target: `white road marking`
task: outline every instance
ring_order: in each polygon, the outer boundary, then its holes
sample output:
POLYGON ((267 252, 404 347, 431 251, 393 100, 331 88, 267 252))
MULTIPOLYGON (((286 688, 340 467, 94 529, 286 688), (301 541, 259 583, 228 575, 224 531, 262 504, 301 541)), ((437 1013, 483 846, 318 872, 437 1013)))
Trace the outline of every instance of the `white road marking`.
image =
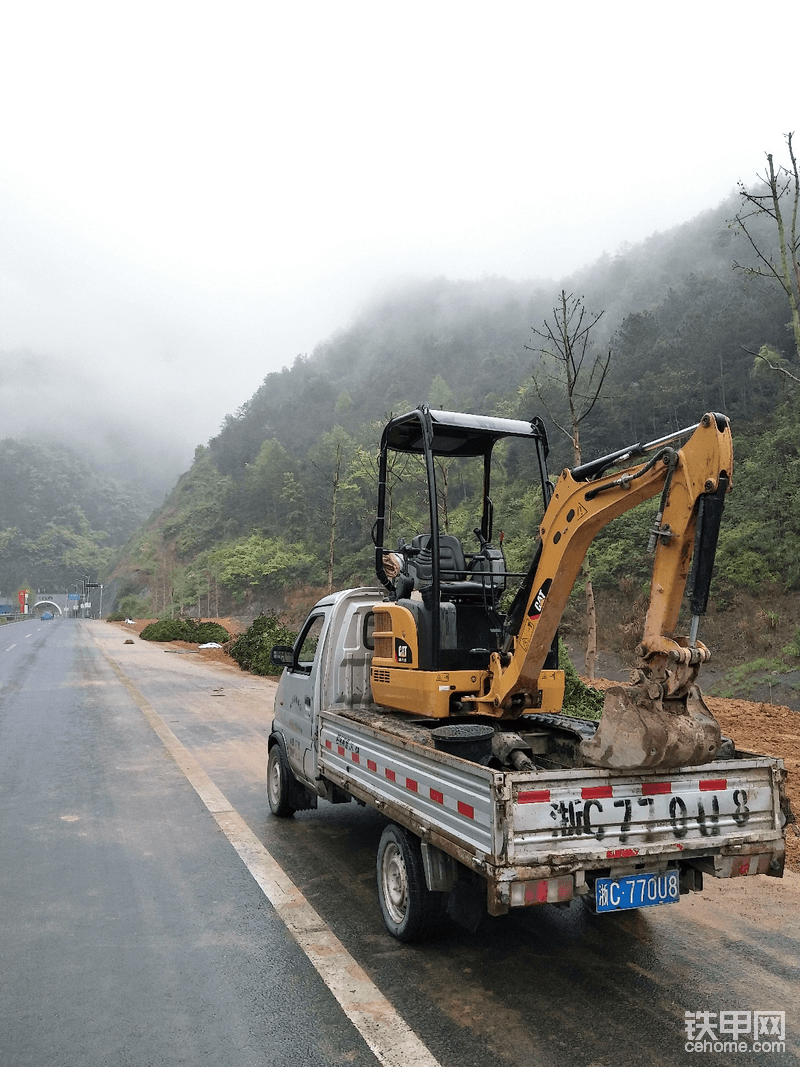
POLYGON ((30 633, 28 633, 24 635, 25 639, 33 635, 30 633))
POLYGON ((16 643, 14 644, 13 644, 6 649, 7 652, 11 651, 14 647, 17 647, 16 643))
POLYGON ((273 907, 378 1060, 387 1067, 440 1067, 439 1062, 384 996, 319 915, 199 764, 115 662, 103 651, 106 660, 231 843, 273 907))

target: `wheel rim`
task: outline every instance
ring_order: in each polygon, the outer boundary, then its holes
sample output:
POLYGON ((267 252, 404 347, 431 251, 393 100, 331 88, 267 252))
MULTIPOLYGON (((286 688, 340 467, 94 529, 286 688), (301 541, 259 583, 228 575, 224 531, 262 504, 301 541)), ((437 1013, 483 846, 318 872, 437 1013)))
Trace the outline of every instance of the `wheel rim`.
POLYGON ((273 804, 277 804, 281 794, 281 771, 279 759, 272 757, 269 762, 269 768, 267 781, 268 793, 268 797, 273 804))
POLYGON ((408 885, 406 867, 401 851, 397 845, 390 842, 384 850, 382 864, 382 875, 383 895, 387 910, 393 922, 398 924, 402 922, 406 914, 408 898, 408 885))

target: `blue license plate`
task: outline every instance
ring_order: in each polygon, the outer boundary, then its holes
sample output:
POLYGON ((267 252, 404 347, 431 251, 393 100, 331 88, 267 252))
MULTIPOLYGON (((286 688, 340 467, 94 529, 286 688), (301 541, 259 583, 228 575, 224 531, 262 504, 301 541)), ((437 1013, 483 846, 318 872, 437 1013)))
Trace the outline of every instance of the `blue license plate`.
POLYGON ((595 903, 597 912, 610 912, 679 902, 679 876, 677 870, 669 870, 660 874, 638 874, 622 877, 618 879, 600 878, 595 882, 595 903))

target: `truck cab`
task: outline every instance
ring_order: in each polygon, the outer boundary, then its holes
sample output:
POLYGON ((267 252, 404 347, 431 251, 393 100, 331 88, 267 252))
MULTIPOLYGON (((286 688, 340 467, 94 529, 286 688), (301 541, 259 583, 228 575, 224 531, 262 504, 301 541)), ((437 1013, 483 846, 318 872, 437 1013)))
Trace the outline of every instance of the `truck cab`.
MULTIPOLYGON (((338 592, 320 600, 308 616, 293 646, 276 646, 272 652, 273 663, 284 667, 275 700, 275 717, 280 729, 274 733, 274 743, 280 746, 291 775, 314 794, 327 797, 330 792, 319 779, 317 738, 318 720, 315 708, 374 707, 369 679, 374 648, 374 609, 383 598, 382 590, 375 588, 361 588, 338 592)), ((312 806, 314 802, 309 799, 302 807, 312 806)))

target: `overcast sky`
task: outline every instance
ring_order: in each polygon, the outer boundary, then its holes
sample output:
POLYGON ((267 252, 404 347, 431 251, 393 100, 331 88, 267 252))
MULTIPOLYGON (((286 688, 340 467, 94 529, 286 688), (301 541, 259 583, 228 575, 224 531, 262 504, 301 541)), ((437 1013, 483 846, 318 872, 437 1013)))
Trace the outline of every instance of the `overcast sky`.
POLYGON ((763 169, 765 149, 783 158, 783 134, 799 125, 796 43, 800 20, 796 0, 772 0, 769 19, 750 4, 697 0, 687 3, 428 0, 424 2, 175 0, 25 0, 3 10, 0 84, 0 353, 23 349, 65 361, 107 401, 121 392, 144 424, 167 419, 191 452, 274 371, 346 325, 379 285, 409 275, 558 277, 621 246, 690 219, 763 169))

